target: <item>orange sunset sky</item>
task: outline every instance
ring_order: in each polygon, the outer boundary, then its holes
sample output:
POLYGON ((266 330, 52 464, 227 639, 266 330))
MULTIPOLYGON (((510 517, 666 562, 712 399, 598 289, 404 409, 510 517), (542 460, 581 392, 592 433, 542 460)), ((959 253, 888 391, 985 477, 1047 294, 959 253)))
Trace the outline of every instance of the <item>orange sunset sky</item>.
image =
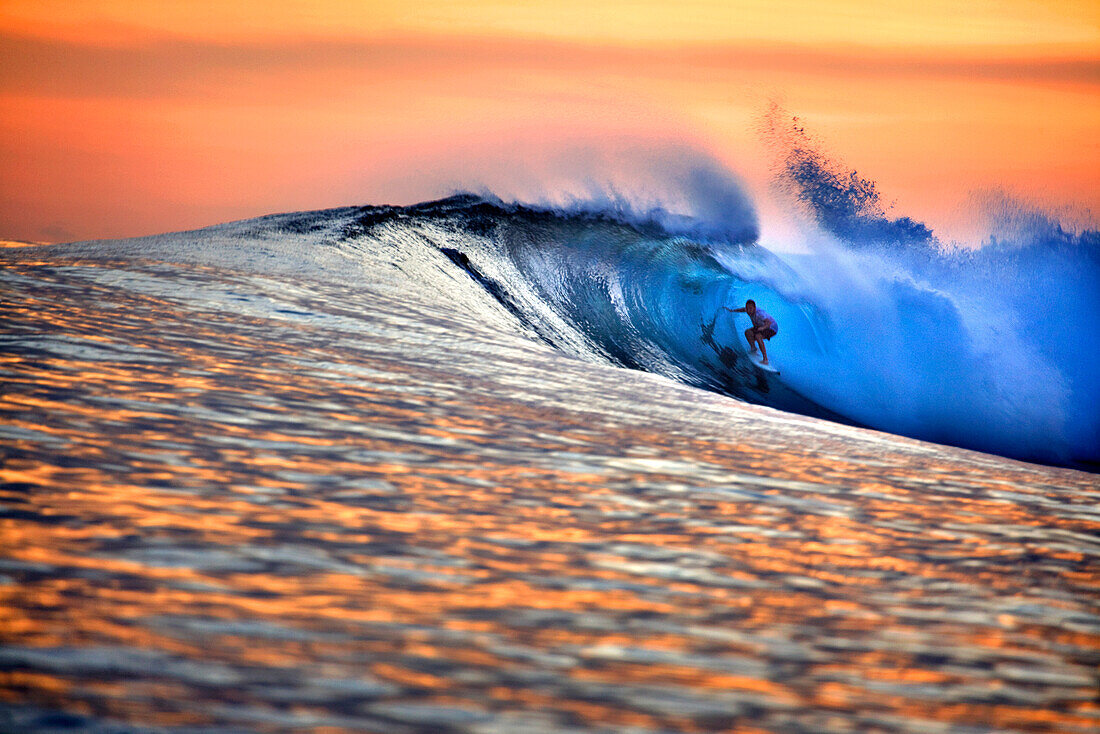
POLYGON ((407 0, 402 2, 143 0, 1 0, 0 16, 0 238, 50 242, 164 232, 275 212, 372 203, 409 203, 483 185, 506 196, 566 185, 580 155, 588 177, 610 176, 620 152, 693 147, 719 160, 741 176, 756 196, 766 191, 772 157, 759 132, 762 114, 773 101, 800 120, 830 155, 875 181, 896 212, 926 221, 942 233, 965 232, 971 194, 995 188, 1058 213, 1075 226, 1096 226, 1100 202, 1100 7, 1098 0, 886 0, 606 1, 407 0))

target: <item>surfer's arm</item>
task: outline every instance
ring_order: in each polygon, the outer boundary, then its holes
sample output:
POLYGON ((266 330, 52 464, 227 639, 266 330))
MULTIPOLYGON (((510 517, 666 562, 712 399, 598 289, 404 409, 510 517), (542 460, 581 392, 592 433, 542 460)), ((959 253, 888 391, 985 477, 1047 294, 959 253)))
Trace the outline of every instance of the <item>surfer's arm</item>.
POLYGON ((726 310, 737 313, 739 312, 742 313, 746 312, 746 309, 744 307, 740 308, 733 309, 728 307, 722 307, 726 310))

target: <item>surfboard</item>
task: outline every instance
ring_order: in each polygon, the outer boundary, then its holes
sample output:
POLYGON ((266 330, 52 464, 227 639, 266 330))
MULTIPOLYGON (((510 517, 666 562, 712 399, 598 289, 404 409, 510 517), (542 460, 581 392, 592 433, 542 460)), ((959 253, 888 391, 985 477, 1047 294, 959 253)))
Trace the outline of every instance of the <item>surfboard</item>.
POLYGON ((762 364, 762 355, 758 352, 754 354, 752 352, 748 355, 750 359, 756 367, 763 371, 774 374, 780 374, 778 369, 771 364, 762 364))

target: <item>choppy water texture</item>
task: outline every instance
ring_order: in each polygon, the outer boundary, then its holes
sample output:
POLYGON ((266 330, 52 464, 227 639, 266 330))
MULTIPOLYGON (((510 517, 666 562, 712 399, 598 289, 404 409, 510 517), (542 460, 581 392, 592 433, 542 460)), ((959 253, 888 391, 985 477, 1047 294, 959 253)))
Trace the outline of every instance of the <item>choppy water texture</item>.
MULTIPOLYGON (((1093 732, 1100 723, 1097 668, 1100 663, 1100 488, 1094 475, 949 448, 750 404, 670 378, 583 359, 583 333, 570 357, 567 331, 521 321, 537 311, 485 289, 508 274, 482 272, 436 246, 456 236, 443 229, 366 231, 361 211, 341 211, 314 225, 294 218, 140 242, 4 250, 0 280, 0 478, 0 728, 23 731, 630 732, 1093 732)), ((751 397, 783 390, 718 348, 713 376, 751 397)))

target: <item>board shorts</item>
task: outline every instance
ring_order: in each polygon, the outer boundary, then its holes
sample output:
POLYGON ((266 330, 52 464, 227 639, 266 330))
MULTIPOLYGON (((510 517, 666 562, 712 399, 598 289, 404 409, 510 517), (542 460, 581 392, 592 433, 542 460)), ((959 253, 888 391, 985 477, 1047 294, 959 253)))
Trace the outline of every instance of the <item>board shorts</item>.
POLYGON ((769 340, 776 335, 777 332, 773 329, 768 327, 761 329, 755 329, 754 332, 766 340, 769 340))

